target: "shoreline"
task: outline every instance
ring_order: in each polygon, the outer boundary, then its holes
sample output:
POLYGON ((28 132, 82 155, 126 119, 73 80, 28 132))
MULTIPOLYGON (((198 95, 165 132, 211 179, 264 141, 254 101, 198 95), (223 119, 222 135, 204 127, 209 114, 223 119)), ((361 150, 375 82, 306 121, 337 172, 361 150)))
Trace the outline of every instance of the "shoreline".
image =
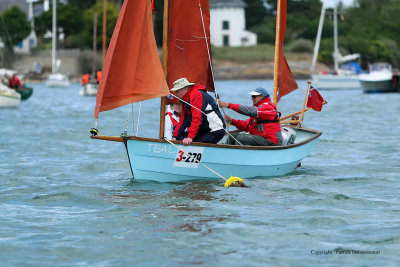
MULTIPOLYGON (((250 64, 236 63, 229 61, 217 60, 213 60, 213 65, 214 75, 216 80, 254 80, 273 79, 274 73, 273 74, 274 62, 259 62, 250 64)), ((311 64, 309 61, 288 61, 288 63, 291 68, 292 73, 295 79, 310 79, 311 77, 309 68, 311 64)), ((42 83, 46 81, 49 74, 51 74, 46 72, 39 75, 37 74, 27 74, 23 79, 23 83, 42 83)), ((80 83, 81 77, 82 76, 72 75, 68 77, 72 83, 80 83)), ((324 70, 331 69, 328 66, 321 64, 317 64, 316 71, 319 72, 324 70)))

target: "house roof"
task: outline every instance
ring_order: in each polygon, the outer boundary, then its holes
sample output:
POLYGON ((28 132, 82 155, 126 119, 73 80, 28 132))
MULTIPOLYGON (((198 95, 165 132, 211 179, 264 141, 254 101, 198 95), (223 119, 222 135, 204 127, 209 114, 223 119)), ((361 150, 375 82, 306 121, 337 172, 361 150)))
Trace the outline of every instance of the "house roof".
POLYGON ((242 0, 210 0, 209 2, 210 8, 214 8, 229 7, 236 7, 243 8, 247 6, 242 0))

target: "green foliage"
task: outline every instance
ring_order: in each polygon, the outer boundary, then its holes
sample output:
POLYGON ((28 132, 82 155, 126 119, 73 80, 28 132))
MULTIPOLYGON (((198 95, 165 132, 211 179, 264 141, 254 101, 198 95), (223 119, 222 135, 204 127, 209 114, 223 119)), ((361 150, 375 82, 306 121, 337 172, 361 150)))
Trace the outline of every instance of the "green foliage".
POLYGON ((275 40, 275 29, 271 27, 267 27, 266 25, 262 24, 261 24, 248 29, 252 32, 253 32, 257 34, 257 39, 258 43, 264 44, 269 43, 269 44, 273 44, 275 40))
POLYGON ((272 61, 274 56, 274 46, 269 44, 263 44, 255 46, 242 48, 240 47, 213 47, 212 49, 213 53, 213 57, 218 59, 229 60, 235 62, 249 63, 253 63, 257 61, 272 61))
MULTIPOLYGON (((89 9, 85 10, 83 17, 84 22, 83 27, 82 36, 85 43, 86 47, 91 47, 93 42, 93 34, 94 16, 97 11, 97 47, 100 48, 102 47, 103 37, 102 32, 103 34, 103 0, 97 0, 96 4, 89 9)), ((107 47, 111 39, 119 14, 119 7, 115 3, 107 1, 106 21, 106 38, 107 47)))
MULTIPOLYGON (((96 10, 98 16, 97 23, 97 46, 102 48, 103 14, 103 0, 93 0, 89 1, 69 1, 69 4, 57 4, 57 29, 62 31, 65 35, 65 39, 64 46, 70 48, 92 48, 94 17, 94 13, 96 10)), ((119 7, 113 2, 107 0, 107 44, 109 43, 119 14, 119 7)), ((39 36, 52 31, 52 11, 51 9, 35 19, 35 28, 36 32, 39 36)))
POLYGON ((78 8, 80 10, 84 10, 89 8, 93 6, 96 2, 96 0, 83 0, 85 1, 79 0, 68 0, 68 4, 69 4, 74 7, 78 8))
POLYGON ((303 52, 312 53, 313 51, 314 45, 312 41, 311 40, 303 39, 299 39, 290 43, 287 47, 289 51, 294 52, 303 52))
POLYGON ((260 24, 263 22, 264 18, 267 14, 267 10, 264 6, 264 1, 262 0, 244 0, 244 2, 248 5, 245 9, 246 21, 246 26, 247 28, 251 28, 260 24))
POLYGON ((27 19, 26 15, 20 8, 16 6, 12 6, 12 7, 4 11, 1 16, 0 20, 0 35, 5 44, 6 47, 10 48, 20 43, 23 39, 27 37, 31 31, 31 26, 27 19))

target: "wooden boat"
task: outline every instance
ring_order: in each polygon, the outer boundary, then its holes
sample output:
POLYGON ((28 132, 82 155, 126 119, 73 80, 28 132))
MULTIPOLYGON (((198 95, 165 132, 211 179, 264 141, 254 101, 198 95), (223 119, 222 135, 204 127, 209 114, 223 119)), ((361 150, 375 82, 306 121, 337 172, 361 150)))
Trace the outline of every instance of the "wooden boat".
MULTIPOLYGON (((193 143, 189 146, 183 146, 181 141, 168 141, 163 139, 166 98, 174 80, 183 77, 206 86, 208 90, 214 91, 211 60, 209 23, 210 23, 208 0, 193 1, 179 0, 164 2, 164 28, 163 63, 161 68, 154 37, 150 7, 150 1, 138 1, 129 0, 124 2, 110 45, 103 69, 103 73, 98 92, 95 111, 95 126, 91 131, 91 138, 124 143, 130 163, 132 174, 135 179, 153 180, 163 182, 202 179, 219 179, 215 172, 225 176, 234 175, 243 178, 279 176, 292 172, 314 147, 321 135, 321 131, 300 127, 305 109, 305 101, 301 111, 281 118, 281 124, 294 123, 298 126, 292 128, 297 136, 294 143, 286 146, 264 147, 226 145, 222 142, 215 144, 193 143), (128 104, 160 97, 161 99, 159 139, 124 135, 119 137, 97 135, 97 124, 99 112, 117 108, 128 104), (297 120, 286 120, 301 113, 301 118, 297 120), (187 14, 191 14, 188 21, 187 14)), ((276 47, 275 53, 274 102, 298 87, 292 75, 283 53, 283 42, 286 25, 286 0, 278 1, 276 47)))
MULTIPOLYGON (((98 84, 95 78, 96 72, 96 68, 97 48, 97 13, 96 11, 94 15, 93 32, 93 52, 92 59, 93 57, 92 66, 92 73, 91 80, 87 83, 82 85, 81 89, 79 93, 82 96, 96 96, 97 94, 98 88, 98 84)), ((103 3, 103 8, 105 8, 105 6, 103 3)), ((105 36, 103 36, 104 40, 105 36)))
POLYGON ((96 96, 97 94, 98 88, 98 84, 93 82, 90 82, 83 85, 82 85, 81 89, 79 93, 82 96, 96 96))
POLYGON ((0 84, 0 108, 11 107, 16 107, 20 105, 21 99, 21 95, 17 93, 14 89, 11 89, 6 86, 2 84, 0 84))
POLYGON ((17 94, 18 92, 21 96, 21 100, 23 101, 27 99, 31 96, 33 92, 33 88, 32 87, 28 87, 24 85, 23 86, 23 90, 17 90, 17 94))

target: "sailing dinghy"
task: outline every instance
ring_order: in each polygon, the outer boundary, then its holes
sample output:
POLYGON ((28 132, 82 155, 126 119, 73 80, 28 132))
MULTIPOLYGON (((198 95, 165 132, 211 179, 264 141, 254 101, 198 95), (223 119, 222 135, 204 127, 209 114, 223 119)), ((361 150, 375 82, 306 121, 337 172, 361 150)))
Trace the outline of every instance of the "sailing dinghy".
MULTIPOLYGON (((111 41, 104 65, 98 92, 95 110, 95 126, 91 131, 91 138, 124 143, 134 178, 165 182, 202 179, 220 179, 215 173, 219 173, 227 177, 234 175, 243 178, 281 176, 292 172, 317 144, 321 131, 300 127, 305 110, 305 101, 301 111, 289 115, 281 119, 282 124, 297 124, 291 128, 297 135, 294 144, 272 147, 240 146, 217 144, 193 143, 189 146, 183 146, 181 141, 171 141, 163 139, 164 129, 165 108, 169 91, 174 81, 185 76, 189 81, 205 85, 209 91, 215 91, 212 72, 209 30, 210 20, 208 0, 189 1, 185 0, 164 1, 163 61, 160 62, 154 37, 150 1, 142 1, 126 0, 123 5, 111 41), (153 98, 161 98, 159 139, 125 135, 117 136, 106 136, 98 135, 97 124, 99 112, 116 108, 133 103, 147 100, 153 98), (293 115, 301 115, 300 119, 295 120, 291 119, 293 115)), ((298 87, 292 75, 283 53, 283 43, 286 25, 286 0, 282 0, 278 2, 274 87, 274 103, 298 87)))

